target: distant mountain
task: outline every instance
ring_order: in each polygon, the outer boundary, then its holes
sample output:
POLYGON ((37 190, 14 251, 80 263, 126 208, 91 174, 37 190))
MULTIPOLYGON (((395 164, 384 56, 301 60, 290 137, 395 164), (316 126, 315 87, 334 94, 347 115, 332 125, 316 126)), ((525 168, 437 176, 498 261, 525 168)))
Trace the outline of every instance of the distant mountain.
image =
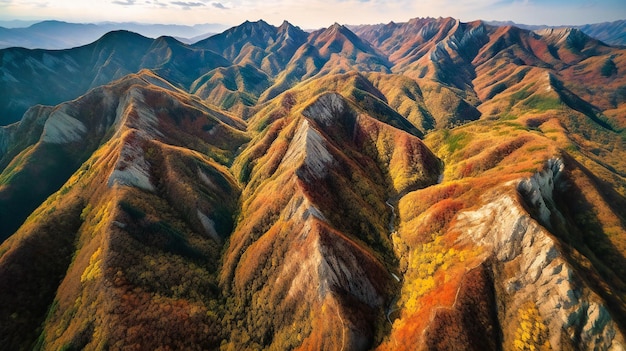
POLYGON ((84 45, 93 42, 108 32, 118 30, 132 31, 148 37, 155 38, 166 35, 183 38, 192 43, 199 40, 189 39, 214 34, 222 30, 224 26, 217 24, 206 24, 190 26, 128 23, 109 23, 87 24, 70 23, 58 21, 46 21, 33 24, 27 27, 7 28, 0 27, 0 48, 15 47, 22 47, 32 49, 66 49, 84 45))
POLYGON ((527 29, 445 18, 416 18, 407 22, 349 28, 339 24, 308 33, 286 22, 277 28, 263 21, 247 22, 189 46, 169 36, 152 39, 127 31, 112 31, 87 46, 57 51, 11 48, 0 50, 0 117, 11 124, 0 127, 0 346, 12 350, 155 349, 200 350, 623 350, 626 344, 626 48, 609 45, 575 28, 527 29))
POLYGON ((7 93, 0 95, 0 104, 3 110, 0 120, 0 124, 7 124, 18 120, 28 107, 37 104, 54 104, 78 97, 90 89, 107 83, 144 68, 153 69, 179 86, 189 86, 195 78, 217 67, 230 65, 229 61, 212 51, 193 48, 172 38, 164 37, 152 39, 127 31, 116 31, 108 33, 92 44, 76 48, 56 51, 30 50, 19 48, 0 49, 0 58, 3 63, 0 67, 0 90, 7 93), (30 80, 37 81, 37 84, 31 84, 30 80), (53 85, 58 88, 49 89, 53 85))
POLYGON ((551 26, 531 25, 519 24, 509 21, 492 21, 486 22, 492 25, 499 26, 514 26, 525 29, 534 30, 540 30, 550 28, 576 28, 588 35, 611 45, 619 45, 626 46, 626 20, 617 20, 619 21, 573 26, 551 26))
POLYGON ((0 27, 9 28, 22 28, 30 26, 41 21, 33 20, 0 20, 0 27))
POLYGON ((622 20, 618 21, 594 24, 590 24, 576 27, 583 32, 608 44, 626 46, 626 20, 622 20))

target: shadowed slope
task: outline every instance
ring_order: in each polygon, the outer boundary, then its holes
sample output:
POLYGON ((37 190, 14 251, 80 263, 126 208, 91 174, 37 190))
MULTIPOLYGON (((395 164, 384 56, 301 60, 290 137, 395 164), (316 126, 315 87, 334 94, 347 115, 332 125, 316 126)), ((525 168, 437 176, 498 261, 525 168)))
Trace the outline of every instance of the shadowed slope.
POLYGON ((247 21, 220 34, 208 38, 193 45, 197 48, 209 49, 219 53, 236 65, 244 66, 251 65, 270 75, 274 75, 283 70, 295 52, 306 40, 306 33, 299 28, 292 25, 286 21, 279 27, 274 27, 261 20, 257 22, 247 21))
POLYGON ((29 50, 18 48, 0 49, 0 90, 4 91, 0 99, 0 108, 4 111, 0 124, 7 124, 17 121, 28 108, 35 104, 54 105, 83 95, 90 89, 110 82, 145 68, 154 69, 173 84, 185 87, 200 75, 216 67, 227 65, 228 61, 211 51, 194 49, 171 38, 165 37, 154 40, 129 32, 120 31, 108 33, 94 43, 81 47, 59 51, 29 50))
MULTIPOLYGON (((36 341, 43 348, 79 348, 116 347, 138 343, 151 348, 162 344, 167 337, 172 348, 215 348, 221 339, 216 303, 218 296, 215 281, 220 249, 224 239, 232 229, 239 193, 238 185, 223 165, 231 162, 233 150, 246 141, 242 121, 211 109, 148 72, 142 72, 93 91, 78 100, 55 107, 45 120, 41 139, 30 148, 35 153, 59 148, 76 164, 84 163, 70 178, 46 179, 65 182, 62 188, 44 202, 3 246, 0 260, 1 286, 12 285, 24 293, 14 294, 3 288, 2 328, 0 337, 5 345, 18 349, 30 347, 36 341), (45 247, 56 256, 49 257, 37 253, 45 247), (82 109, 100 105, 97 115, 82 109), (194 321, 193 328, 180 323, 189 317, 194 321), (133 329, 150 330, 152 334, 126 332, 133 329), (8 323, 12 316, 19 316, 19 320, 8 323), (28 279, 34 275, 42 279, 28 279)), ((26 154, 23 167, 3 187, 3 193, 16 190, 15 183, 28 175, 33 156, 26 154)), ((42 201, 48 194, 36 193, 42 201)))
POLYGON ((181 143, 168 138, 184 138, 191 148, 207 154, 224 163, 232 154, 233 145, 243 140, 241 129, 244 125, 242 121, 212 110, 173 87, 163 80, 146 71, 138 75, 131 75, 113 84, 93 90, 80 99, 54 107, 32 109, 20 124, 9 132, 6 139, 14 140, 3 154, 0 162, 2 166, 0 195, 3 221, 2 238, 8 237, 35 207, 39 205, 48 195, 57 190, 100 145, 116 134, 121 125, 127 124, 145 131, 153 136, 162 136, 165 141, 175 144, 181 143), (202 145, 198 140, 211 137, 213 146, 202 145), (171 128, 171 135, 160 132, 159 127, 171 128), (33 178, 41 179, 34 188, 30 183, 33 178), (147 87, 144 94, 141 89, 147 87), (21 206, 11 206, 17 203, 21 206))
POLYGON ((246 327, 255 334, 233 334, 233 345, 244 344, 248 336, 252 345, 286 348, 366 348, 377 340, 371 338, 382 325, 384 307, 389 301, 394 259, 389 250, 388 221, 386 199, 406 187, 423 187, 435 181, 438 162, 416 137, 377 121, 335 93, 316 96, 304 105, 297 103, 308 97, 296 91, 289 93, 296 106, 306 106, 292 110, 266 127, 248 149, 243 152, 234 165, 235 173, 248 182, 242 194, 245 199, 239 223, 232 236, 225 258, 222 285, 234 294, 236 307, 232 319, 252 320, 245 315, 275 316, 271 320, 259 319, 246 327), (401 164, 423 167, 423 173, 410 172, 416 178, 406 179, 394 169, 401 164), (267 339, 268 330, 273 330, 273 338, 267 339), (407 183, 397 182, 393 179, 403 179, 407 183), (292 328, 299 332, 297 338, 292 328))

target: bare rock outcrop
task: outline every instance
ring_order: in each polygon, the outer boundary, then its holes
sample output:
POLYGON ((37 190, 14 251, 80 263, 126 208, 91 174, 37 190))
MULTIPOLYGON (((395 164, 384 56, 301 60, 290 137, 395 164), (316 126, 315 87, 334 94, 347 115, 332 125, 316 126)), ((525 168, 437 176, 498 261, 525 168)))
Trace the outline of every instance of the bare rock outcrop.
MULTIPOLYGON (((576 345, 584 349, 623 350, 625 346, 624 337, 610 314, 602 298, 591 289, 569 262, 557 239, 541 224, 529 214, 522 202, 522 196, 532 211, 536 211, 541 222, 548 223, 554 210, 552 195, 564 166, 561 160, 555 159, 548 162, 545 170, 519 182, 511 182, 489 194, 485 194, 485 205, 476 210, 459 213, 455 229, 463 233, 458 241, 469 241, 483 248, 485 258, 494 257, 497 266, 495 281, 501 283, 498 300, 504 302, 504 307, 498 312, 501 325, 517 325, 525 304, 532 303, 536 306, 540 319, 547 331, 550 345, 553 349, 561 349, 576 345)), ((505 342, 514 336, 504 334, 505 342)))

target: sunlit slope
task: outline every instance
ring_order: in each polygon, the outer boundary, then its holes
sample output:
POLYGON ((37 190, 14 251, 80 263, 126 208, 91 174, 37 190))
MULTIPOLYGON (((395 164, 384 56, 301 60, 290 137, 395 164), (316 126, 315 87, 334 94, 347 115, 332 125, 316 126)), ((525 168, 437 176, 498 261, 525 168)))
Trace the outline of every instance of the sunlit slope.
POLYGON ((385 328, 385 311, 399 283, 395 281, 396 261, 389 242, 390 226, 394 219, 387 202, 409 188, 421 188, 435 183, 439 173, 439 162, 417 137, 378 121, 356 104, 336 93, 325 93, 311 96, 305 88, 284 93, 271 108, 263 110, 263 114, 283 114, 264 127, 233 165, 234 174, 247 183, 242 192, 243 203, 239 221, 226 252, 221 283, 234 297, 235 309, 229 319, 246 321, 245 333, 235 332, 230 342, 235 348, 257 346, 283 349, 296 347, 305 349, 336 348, 368 348, 377 343, 385 328), (266 338, 271 329, 274 337, 266 338))
POLYGON ((3 225, 1 233, 4 239, 11 234, 34 208, 53 192, 59 189, 69 177, 100 145, 119 132, 120 126, 127 124, 144 129, 154 135, 187 140, 191 148, 209 155, 223 163, 233 155, 233 146, 242 140, 240 129, 245 128, 242 121, 211 109, 151 73, 145 71, 138 75, 131 75, 113 84, 96 89, 77 100, 49 108, 32 108, 19 124, 7 130, 4 137, 8 141, 2 159, 0 196, 3 225), (212 138, 212 145, 201 144, 202 138, 212 138), (160 132, 160 128, 167 128, 171 130, 170 136, 160 132), (40 179, 33 187, 32 179, 40 179))
MULTIPOLYGON (((503 345, 505 349, 525 348, 566 349, 582 345, 587 348, 623 345, 625 306, 624 237, 624 179, 618 171, 624 151, 622 132, 563 103, 558 103, 543 109, 518 107, 504 118, 488 118, 449 130, 436 131, 427 136, 426 143, 445 163, 442 184, 407 194, 399 203, 400 224, 394 245, 405 281, 396 312, 398 317, 388 340, 381 345, 383 349, 412 349, 415 343, 425 343, 424 349, 455 349, 471 344, 473 349, 491 349, 503 345), (486 335, 486 339, 476 339, 474 335, 486 335)), ((534 92, 535 96, 551 96, 559 102, 559 94, 543 89, 534 92)))
MULTIPOLYGON (((216 275, 221 246, 231 232, 239 198, 239 186, 226 167, 232 162, 233 150, 246 141, 245 123, 234 117, 215 111, 148 72, 142 72, 93 91, 80 99, 57 107, 44 122, 42 136, 37 143, 25 149, 21 167, 3 187, 19 196, 16 184, 21 177, 33 177, 28 173, 31 166, 49 173, 56 170, 34 162, 31 153, 62 149, 77 165, 88 152, 84 162, 60 183, 62 187, 35 210, 17 232, 3 244, 1 259, 2 286, 12 286, 22 293, 3 290, 2 331, 3 344, 16 348, 27 348, 35 342, 44 348, 83 347, 94 348, 154 342, 159 346, 169 334, 172 348, 200 347, 204 348, 216 346, 221 339, 216 310, 218 296, 216 275), (137 323, 153 331, 152 337, 143 332, 127 334, 137 323), (194 315, 194 327, 171 327, 194 315), (98 115, 80 107, 101 105, 98 115), (144 301, 145 310, 138 309, 138 301, 144 301), (60 120, 59 111, 66 111, 60 120)), ((48 194, 40 193, 43 201, 48 194)))
POLYGON ((531 31, 444 18, 355 27, 353 32, 339 24, 307 34, 285 22, 278 28, 263 22, 247 22, 191 47, 165 37, 152 42, 148 51, 165 60, 160 68, 128 75, 54 107, 32 106, 20 123, 0 128, 0 218, 4 237, 0 254, 0 342, 12 349, 170 349, 531 350, 623 349, 626 344, 626 174, 624 134, 624 50, 594 40, 575 30, 531 31), (209 64, 221 57, 224 65, 209 64))

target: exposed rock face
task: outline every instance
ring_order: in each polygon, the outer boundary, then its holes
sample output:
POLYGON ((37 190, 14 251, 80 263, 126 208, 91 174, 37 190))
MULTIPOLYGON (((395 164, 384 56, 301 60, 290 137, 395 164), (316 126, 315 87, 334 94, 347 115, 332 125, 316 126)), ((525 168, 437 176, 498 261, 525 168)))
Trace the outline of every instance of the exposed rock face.
POLYGON ((346 109, 346 103, 343 97, 336 93, 328 93, 330 94, 325 94, 318 98, 315 103, 306 108, 302 114, 325 126, 329 126, 336 122, 338 117, 343 115, 346 109))
POLYGON ((206 215, 200 211, 200 209, 197 210, 197 215, 202 225, 207 233, 213 240, 217 242, 221 242, 221 239, 215 228, 215 222, 206 215))
POLYGON ((135 187, 149 191, 154 191, 154 187, 150 180, 150 165, 146 160, 144 156, 144 152, 141 145, 144 138, 139 132, 132 132, 126 137, 121 149, 118 160, 114 169, 108 179, 108 186, 111 187, 116 184, 126 186, 130 186, 135 187))
POLYGON ((370 276, 372 272, 367 272, 362 251, 355 250, 353 243, 348 242, 340 236, 331 239, 326 233, 320 236, 319 223, 309 223, 304 226, 301 236, 304 240, 310 233, 313 237, 306 248, 307 256, 303 261, 291 256, 287 257, 284 273, 295 271, 295 275, 291 281, 287 296, 293 298, 312 291, 317 293, 318 299, 323 300, 328 294, 344 292, 361 302, 373 307, 380 307, 383 301, 376 283, 372 283, 370 276))
POLYGON ((503 284, 499 298, 505 305, 499 316, 501 325, 514 325, 523 304, 530 301, 535 304, 541 318, 547 327, 551 347, 555 349, 569 348, 573 345, 579 345, 584 349, 622 350, 626 345, 621 331, 610 315, 603 301, 585 282, 568 261, 557 239, 527 213, 514 190, 518 189, 542 221, 549 222, 553 205, 552 194, 564 166, 562 160, 555 159, 548 162, 545 170, 519 182, 513 182, 485 197, 490 201, 477 210, 460 213, 455 228, 463 233, 458 241, 470 241, 484 248, 486 257, 493 256, 499 269, 495 279, 503 284))
POLYGON ((144 96, 139 88, 131 87, 127 93, 120 100, 116 110, 116 117, 115 122, 118 132, 123 125, 129 128, 140 130, 144 133, 148 133, 151 137, 164 136, 157 128, 157 118, 151 107, 146 105, 144 96))
POLYGON ((61 109, 59 109, 51 114, 44 127, 44 132, 42 136, 42 141, 53 144, 60 144, 69 143, 81 140, 87 130, 86 126, 80 121, 67 113, 61 109))
POLYGON ((555 211, 554 206, 553 193, 558 182, 564 167, 562 159, 552 159, 548 161, 544 171, 538 173, 527 179, 522 180, 518 186, 518 190, 532 208, 538 211, 538 216, 543 225, 549 226, 552 212, 551 209, 555 211))
POLYGON ((333 157, 327 149, 326 142, 319 132, 310 125, 309 121, 305 119, 301 124, 293 138, 290 147, 287 151, 284 158, 288 163, 297 162, 302 162, 301 170, 303 178, 309 181, 323 178, 327 173, 327 169, 333 161, 333 157))

